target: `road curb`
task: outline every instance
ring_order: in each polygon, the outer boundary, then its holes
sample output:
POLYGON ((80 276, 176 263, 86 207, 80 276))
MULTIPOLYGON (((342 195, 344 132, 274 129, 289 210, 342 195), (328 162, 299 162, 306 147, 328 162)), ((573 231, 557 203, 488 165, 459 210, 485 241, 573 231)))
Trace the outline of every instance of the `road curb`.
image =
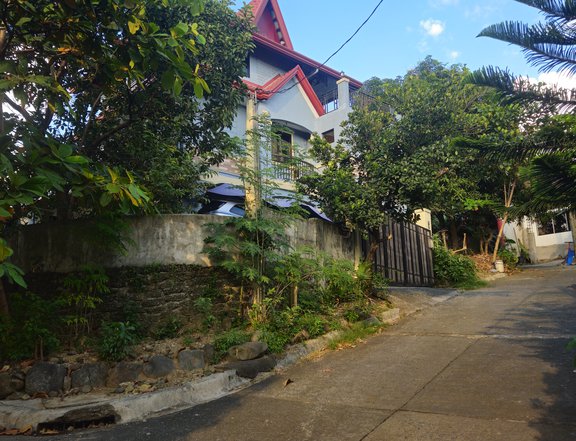
POLYGON ((107 416, 113 417, 116 423, 126 423, 144 419, 152 415, 185 407, 189 407, 215 400, 224 396, 250 383, 250 381, 237 376, 235 371, 228 371, 208 376, 199 380, 141 395, 125 396, 118 398, 104 395, 87 397, 83 405, 74 401, 70 403, 63 401, 59 403, 53 400, 47 401, 40 399, 21 401, 0 402, 0 427, 23 429, 29 427, 35 432, 39 426, 48 427, 52 424, 62 424, 76 414, 97 415, 100 420, 107 416))
MULTIPOLYGON (((34 432, 40 426, 49 428, 51 424, 62 424, 73 415, 109 415, 118 424, 122 424, 145 419, 150 417, 191 407, 221 398, 265 379, 272 374, 260 375, 253 381, 239 377, 235 371, 225 371, 180 385, 144 394, 117 397, 104 394, 80 396, 70 400, 42 399, 23 401, 0 401, 0 427, 22 429, 31 427, 34 432)), ((438 290, 418 288, 391 288, 388 297, 395 307, 384 312, 377 317, 384 324, 393 325, 399 322, 402 318, 455 297, 460 293, 454 290, 438 290)), ((341 335, 341 331, 333 331, 320 337, 290 347, 277 364, 275 372, 281 371, 312 354, 326 349, 331 341, 341 335)))

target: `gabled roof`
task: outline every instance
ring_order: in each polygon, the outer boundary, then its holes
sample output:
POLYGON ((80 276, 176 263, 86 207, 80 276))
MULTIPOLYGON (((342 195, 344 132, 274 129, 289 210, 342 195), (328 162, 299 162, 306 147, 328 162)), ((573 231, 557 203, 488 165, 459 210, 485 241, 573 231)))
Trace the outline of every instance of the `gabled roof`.
MULTIPOLYGON (((290 37, 277 0, 251 0, 249 5, 252 9, 254 24, 257 29, 254 38, 255 43, 271 49, 283 57, 287 57, 297 63, 303 63, 313 69, 318 69, 330 76, 337 79, 341 76, 340 72, 311 59, 295 51, 292 44, 290 37)), ((363 85, 361 81, 348 77, 351 83, 355 88, 359 88, 363 85)))
POLYGON ((291 79, 295 78, 304 91, 318 115, 321 116, 325 114, 324 108, 313 88, 300 66, 297 66, 285 74, 275 76, 264 85, 259 85, 248 80, 243 80, 244 82, 251 91, 255 92, 259 100, 268 100, 281 91, 291 79))
POLYGON ((252 0, 249 5, 251 6, 254 17, 254 23, 257 28, 257 33, 275 42, 292 50, 294 50, 288 31, 279 6, 277 0, 252 0))

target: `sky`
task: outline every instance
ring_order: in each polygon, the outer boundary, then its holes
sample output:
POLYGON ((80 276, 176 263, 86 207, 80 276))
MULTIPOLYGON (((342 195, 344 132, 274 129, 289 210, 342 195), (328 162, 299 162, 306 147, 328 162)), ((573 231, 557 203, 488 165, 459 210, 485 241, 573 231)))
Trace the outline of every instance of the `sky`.
MULTIPOLYGON (((473 70, 489 65, 510 69, 515 74, 568 85, 571 79, 558 77, 554 74, 541 76, 536 68, 527 63, 520 49, 503 42, 485 37, 477 38, 478 33, 486 26, 508 20, 522 21, 531 24, 542 21, 543 17, 537 10, 513 0, 385 0, 371 20, 349 44, 327 64, 331 67, 339 70, 356 79, 364 81, 372 77, 393 78, 403 75, 428 55, 446 64, 462 63, 473 70)), ((283 15, 295 50, 322 63, 345 42, 368 16, 377 4, 379 0, 278 0, 283 15)), ((240 0, 234 0, 237 9, 244 3, 240 0)))

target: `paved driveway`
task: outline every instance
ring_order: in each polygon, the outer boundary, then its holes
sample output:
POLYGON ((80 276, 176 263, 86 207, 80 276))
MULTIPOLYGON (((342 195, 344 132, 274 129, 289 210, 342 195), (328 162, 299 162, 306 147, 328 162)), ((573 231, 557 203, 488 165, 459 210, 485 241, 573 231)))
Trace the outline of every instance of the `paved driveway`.
POLYGON ((464 294, 418 314, 353 349, 329 353, 320 359, 301 363, 283 373, 247 390, 214 402, 181 412, 143 422, 98 431, 72 434, 57 439, 105 440, 292 441, 400 441, 493 441, 576 441, 576 378, 566 346, 571 336, 576 335, 576 268, 551 268, 530 270, 496 282, 489 288, 464 294), (285 387, 284 382, 288 377, 294 382, 285 387))

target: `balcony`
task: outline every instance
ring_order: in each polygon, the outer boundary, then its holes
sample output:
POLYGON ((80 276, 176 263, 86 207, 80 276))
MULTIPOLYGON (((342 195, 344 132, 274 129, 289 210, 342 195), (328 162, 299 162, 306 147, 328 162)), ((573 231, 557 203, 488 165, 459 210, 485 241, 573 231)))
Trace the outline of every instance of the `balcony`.
POLYGON ((272 167, 272 173, 274 178, 280 180, 288 182, 293 182, 300 178, 300 177, 308 175, 314 172, 314 166, 307 162, 287 155, 277 154, 273 153, 271 157, 272 167))
POLYGON ((339 109, 339 98, 338 89, 336 88, 319 97, 324 109, 325 113, 329 113, 339 109))

